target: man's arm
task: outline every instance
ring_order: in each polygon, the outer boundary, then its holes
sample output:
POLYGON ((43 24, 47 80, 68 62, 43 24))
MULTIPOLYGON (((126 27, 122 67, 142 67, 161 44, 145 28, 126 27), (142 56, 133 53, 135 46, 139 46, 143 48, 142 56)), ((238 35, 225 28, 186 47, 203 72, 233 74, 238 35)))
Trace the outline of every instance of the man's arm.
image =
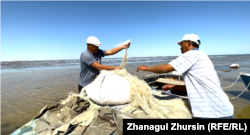
POLYGON ((117 47, 110 50, 108 50, 105 52, 105 56, 112 55, 116 54, 117 53, 123 49, 129 48, 130 44, 130 41, 125 42, 123 45, 117 47))
POLYGON ((105 56, 112 55, 116 54, 117 53, 123 49, 125 48, 123 46, 119 46, 119 47, 109 50, 106 51, 105 56))
POLYGON ((142 65, 137 68, 137 73, 139 70, 152 72, 157 73, 167 73, 175 70, 170 64, 166 64, 164 65, 160 65, 152 67, 147 67, 143 65, 142 65))
POLYGON ((91 64, 91 66, 98 70, 108 70, 121 69, 120 67, 108 66, 99 64, 98 62, 95 62, 91 64))
POLYGON ((171 85, 167 84, 167 85, 162 86, 162 90, 165 91, 172 90, 177 91, 186 92, 186 87, 185 86, 171 85))

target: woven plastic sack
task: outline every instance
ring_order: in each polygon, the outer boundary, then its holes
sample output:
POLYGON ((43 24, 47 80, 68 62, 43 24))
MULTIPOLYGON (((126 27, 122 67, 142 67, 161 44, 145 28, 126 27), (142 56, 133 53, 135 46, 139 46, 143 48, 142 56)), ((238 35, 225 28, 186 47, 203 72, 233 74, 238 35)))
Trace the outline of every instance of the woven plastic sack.
POLYGON ((125 104, 129 102, 130 100, 129 95, 130 89, 130 85, 128 81, 123 77, 114 73, 114 71, 109 71, 103 70, 105 71, 101 71, 100 75, 97 76, 95 80, 88 85, 84 87, 89 98, 98 104, 105 105, 116 105, 125 104))

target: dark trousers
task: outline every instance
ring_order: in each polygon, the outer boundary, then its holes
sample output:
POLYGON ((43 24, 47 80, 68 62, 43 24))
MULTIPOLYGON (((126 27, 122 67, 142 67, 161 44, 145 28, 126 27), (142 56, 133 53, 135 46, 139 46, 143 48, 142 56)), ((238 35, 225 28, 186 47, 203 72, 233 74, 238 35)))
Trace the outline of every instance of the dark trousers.
POLYGON ((82 88, 84 87, 78 84, 78 90, 80 94, 82 88))
POLYGON ((216 118, 212 118, 198 117, 194 117, 194 119, 234 119, 234 115, 225 117, 216 118))

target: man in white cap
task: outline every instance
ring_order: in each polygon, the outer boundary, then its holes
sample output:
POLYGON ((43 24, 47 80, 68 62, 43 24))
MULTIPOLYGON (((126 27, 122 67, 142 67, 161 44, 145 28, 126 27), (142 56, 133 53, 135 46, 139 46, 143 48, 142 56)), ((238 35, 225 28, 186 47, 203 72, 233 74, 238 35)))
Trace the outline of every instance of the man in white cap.
POLYGON ((80 74, 78 88, 79 94, 81 91, 81 89, 93 81, 99 73, 100 70, 108 70, 121 69, 120 67, 112 66, 101 65, 101 58, 108 55, 112 55, 115 54, 123 49, 129 48, 130 44, 130 42, 126 42, 120 46, 116 48, 109 50, 105 50, 99 49, 99 47, 101 44, 101 43, 96 37, 92 36, 91 36, 87 38, 87 49, 83 52, 81 53, 80 60, 80 65, 81 69, 80 74))
POLYGON ((180 42, 177 42, 181 47, 182 54, 174 60, 169 63, 165 65, 161 65, 152 67, 147 67, 143 65, 138 67, 137 72, 140 70, 144 71, 148 71, 156 73, 167 73, 172 71, 176 71, 182 74, 182 76, 185 82, 185 86, 168 85, 164 85, 162 88, 163 91, 171 90, 178 91, 187 92, 189 102, 190 102, 193 118, 201 119, 205 118, 212 119, 216 119, 220 118, 225 119, 232 119, 233 117, 234 108, 230 101, 228 97, 225 93, 220 85, 220 81, 212 63, 208 56, 203 52, 198 50, 201 42, 199 36, 192 34, 186 34, 180 42))

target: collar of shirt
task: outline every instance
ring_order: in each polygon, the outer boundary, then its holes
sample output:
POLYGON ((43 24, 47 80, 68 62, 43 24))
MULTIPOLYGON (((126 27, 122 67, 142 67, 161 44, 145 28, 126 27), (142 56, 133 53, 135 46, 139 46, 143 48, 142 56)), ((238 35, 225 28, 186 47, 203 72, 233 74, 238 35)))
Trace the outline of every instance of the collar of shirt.
POLYGON ((87 48, 87 50, 96 60, 97 58, 97 53, 95 54, 91 53, 87 48))
POLYGON ((194 50, 199 50, 199 48, 193 48, 195 49, 191 49, 194 50))

